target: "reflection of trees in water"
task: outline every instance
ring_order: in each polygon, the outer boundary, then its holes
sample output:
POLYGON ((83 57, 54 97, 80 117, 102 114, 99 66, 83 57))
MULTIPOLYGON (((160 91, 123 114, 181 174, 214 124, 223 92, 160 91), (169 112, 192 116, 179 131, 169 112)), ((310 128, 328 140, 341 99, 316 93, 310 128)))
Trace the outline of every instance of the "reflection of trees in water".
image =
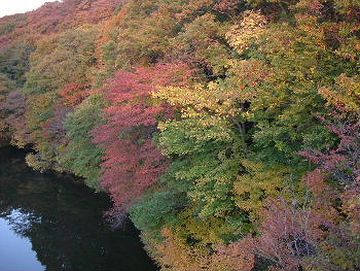
POLYGON ((38 224, 41 220, 41 218, 31 213, 23 213, 21 209, 15 210, 17 209, 10 211, 7 215, 3 216, 8 222, 11 227, 12 231, 21 236, 28 236, 30 230, 36 219, 38 224))
POLYGON ((25 166, 23 160, 23 153, 10 149, 2 149, 0 157, 0 216, 6 219, 16 233, 31 240, 33 248, 37 253, 38 260, 50 271, 63 270, 89 271, 94 270, 105 271, 109 270, 146 271, 155 270, 143 249, 135 231, 131 226, 125 230, 113 232, 103 219, 103 212, 110 207, 110 203, 104 195, 95 194, 84 186, 75 184, 67 177, 56 178, 51 175, 43 175, 35 172, 25 166))

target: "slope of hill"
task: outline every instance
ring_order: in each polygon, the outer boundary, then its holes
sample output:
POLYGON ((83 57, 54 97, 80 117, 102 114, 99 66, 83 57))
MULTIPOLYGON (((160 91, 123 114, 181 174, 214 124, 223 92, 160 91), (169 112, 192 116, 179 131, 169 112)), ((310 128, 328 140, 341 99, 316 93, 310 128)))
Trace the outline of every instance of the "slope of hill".
POLYGON ((34 151, 27 156, 27 163, 36 170, 53 170, 72 173, 83 178, 87 185, 97 190, 106 190, 112 197, 115 204, 109 216, 120 217, 127 212, 139 230, 149 253, 165 271, 199 271, 272 270, 295 271, 360 270, 360 76, 360 1, 333 0, 66 0, 47 4, 33 12, 0 18, 0 139, 22 148, 30 145, 34 151))

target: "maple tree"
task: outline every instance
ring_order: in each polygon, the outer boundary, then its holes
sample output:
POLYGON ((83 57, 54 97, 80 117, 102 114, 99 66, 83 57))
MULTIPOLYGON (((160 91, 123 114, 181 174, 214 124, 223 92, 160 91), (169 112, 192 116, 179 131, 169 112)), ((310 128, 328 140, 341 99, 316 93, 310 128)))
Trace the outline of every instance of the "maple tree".
POLYGON ((164 270, 179 271, 277 270, 296 271, 359 270, 360 233, 359 176, 359 117, 360 5, 358 0, 144 0, 68 0, 47 4, 34 12, 0 18, 0 130, 2 139, 22 148, 30 145, 33 150, 27 157, 27 163, 37 170, 51 169, 78 175, 90 187, 110 194, 115 204, 110 215, 115 222, 128 213, 138 229, 148 251, 164 270))
POLYGON ((128 208, 129 203, 143 194, 145 190, 155 183, 166 167, 166 160, 154 143, 153 138, 159 118, 165 117, 171 113, 170 109, 162 104, 157 104, 151 101, 150 94, 159 85, 182 85, 186 80, 190 73, 187 67, 181 64, 161 64, 151 68, 138 68, 133 72, 119 71, 104 90, 111 106, 105 109, 107 123, 95 129, 95 142, 105 149, 105 160, 103 164, 103 177, 102 184, 111 194, 119 208, 128 208))

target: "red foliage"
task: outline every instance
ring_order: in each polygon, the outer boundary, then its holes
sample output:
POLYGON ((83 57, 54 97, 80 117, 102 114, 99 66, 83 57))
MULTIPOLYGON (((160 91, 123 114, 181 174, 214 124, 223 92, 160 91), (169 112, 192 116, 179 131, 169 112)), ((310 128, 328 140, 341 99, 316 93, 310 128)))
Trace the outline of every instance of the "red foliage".
POLYGON ((14 14, 16 15, 7 16, 0 18, 0 53, 5 50, 9 48, 14 41, 13 42, 12 36, 13 32, 18 28, 24 26, 26 23, 26 15, 22 14, 14 14))
POLYGON ((315 170, 307 174, 305 178, 305 183, 307 187, 312 194, 314 198, 312 204, 312 208, 320 212, 330 220, 337 216, 337 211, 332 205, 335 201, 338 196, 335 189, 329 185, 326 181, 326 174, 319 169, 315 169, 315 170))
POLYGON ((150 68, 137 68, 134 72, 120 71, 109 84, 105 91, 111 106, 106 109, 107 123, 94 131, 95 143, 99 144, 106 149, 105 161, 102 165, 103 171, 102 185, 110 192, 117 208, 126 210, 131 202, 140 196, 148 188, 156 182, 158 178, 165 170, 167 166, 166 160, 155 145, 152 138, 157 126, 158 118, 167 117, 171 114, 170 108, 162 104, 157 104, 150 100, 150 93, 155 90, 155 86, 183 85, 187 82, 191 72, 187 66, 180 64, 163 64, 150 68))
POLYGON ((96 23, 104 20, 111 17, 114 13, 114 10, 126 0, 100 0, 94 1, 84 0, 79 3, 74 11, 74 13, 68 21, 74 21, 76 25, 87 23, 96 23))
POLYGON ((340 141, 336 148, 322 152, 314 150, 301 151, 300 154, 319 167, 323 172, 327 172, 329 174, 336 180, 343 184, 350 184, 360 177, 360 166, 358 161, 360 160, 360 121, 354 122, 353 123, 341 121, 341 119, 338 119, 336 124, 332 123, 327 126, 330 131, 337 135, 340 141))
POLYGON ((349 188, 344 191, 341 196, 341 199, 343 203, 343 211, 348 215, 350 223, 350 230, 355 234, 359 236, 360 234, 360 203, 359 199, 360 191, 360 178, 358 178, 354 184, 349 188))
POLYGON ((226 246, 219 247, 216 258, 214 259, 218 258, 219 262, 226 262, 231 269, 232 270, 250 271, 254 270, 256 260, 254 250, 254 244, 252 238, 245 238, 241 240, 226 246))
POLYGON ((57 2, 47 3, 35 11, 28 13, 28 28, 34 30, 41 34, 47 34, 56 32, 62 28, 68 28, 73 27, 87 23, 96 23, 110 17, 115 9, 123 0, 103 0, 99 1, 79 0, 66 0, 61 2, 57 2))
MULTIPOLYGON (((360 232, 360 205, 359 201, 360 185, 360 122, 356 120, 352 122, 348 119, 345 121, 343 115, 335 113, 334 116, 334 122, 327 125, 328 129, 338 136, 339 142, 336 147, 323 151, 306 150, 300 153, 310 161, 317 165, 317 169, 309 173, 305 178, 306 184, 313 197, 309 211, 311 214, 308 219, 308 223, 314 220, 320 222, 316 228, 318 229, 313 235, 318 239, 313 239, 324 251, 318 251, 319 255, 325 254, 329 255, 339 253, 343 253, 342 251, 354 252, 354 257, 356 257, 356 251, 359 251, 359 244, 353 236, 359 236, 360 232), (336 181, 335 185, 330 183, 329 180, 336 181), (329 250, 331 253, 327 254, 329 250)), ((312 265, 326 266, 330 270, 329 263, 318 261, 314 261, 312 265)), ((267 222, 264 231, 269 229, 267 222)), ((295 217, 297 222, 302 220, 295 217)), ((262 244, 259 247, 267 247, 262 244)), ((325 118, 321 120, 325 123, 325 118)), ((269 230, 273 233, 273 228, 269 230)))
POLYGON ((241 2, 242 1, 236 0, 222 0, 215 4, 214 9, 220 12, 225 13, 230 13, 237 9, 241 2))
POLYGON ((328 259, 329 255, 335 255, 344 251, 354 251, 354 258, 359 248, 356 238, 360 232, 360 205, 358 201, 358 197, 360 190, 360 181, 356 180, 354 184, 343 193, 326 182, 326 175, 319 168, 308 174, 305 179, 307 186, 312 193, 310 201, 301 205, 296 201, 290 203, 281 198, 269 201, 261 216, 262 222, 259 228, 261 235, 257 237, 249 237, 235 244, 241 250, 254 253, 260 258, 268 260, 272 267, 270 270, 286 271, 311 270, 333 270, 334 262, 332 258, 328 259), (340 197, 342 201, 341 209, 337 201, 340 197))
POLYGON ((276 270, 298 271, 303 262, 304 258, 315 255, 317 252, 319 241, 326 237, 326 231, 321 230, 330 228, 332 224, 318 212, 310 209, 301 208, 295 203, 289 204, 283 199, 269 201, 268 209, 264 211, 262 224, 260 228, 262 235, 258 238, 253 238, 253 248, 254 252, 261 257, 271 261, 276 270))
POLYGON ((11 134, 12 139, 12 143, 17 145, 19 147, 25 147, 25 145, 31 142, 31 136, 26 121, 25 113, 26 109, 26 99, 24 95, 20 91, 16 90, 9 93, 6 99, 4 104, 0 104, 0 111, 6 112, 6 116, 5 121, 8 129, 11 134))
POLYGON ((74 107, 80 104, 84 99, 90 95, 90 90, 91 86, 86 84, 74 83, 72 83, 68 85, 58 94, 64 99, 63 103, 65 106, 74 107))
MULTIPOLYGON (((35 31, 41 34, 47 34, 55 32, 62 21, 66 15, 66 9, 64 4, 59 2, 54 2, 52 3, 47 3, 38 9, 34 11, 28 13, 28 22, 27 26, 31 31, 35 31)), ((75 5, 68 6, 71 10, 75 5)))
POLYGON ((0 36, 0 52, 5 51, 9 46, 10 48, 11 41, 11 37, 10 39, 9 35, 2 35, 4 36, 0 36))
MULTIPOLYGON (((307 151, 300 153, 306 158, 318 166, 317 171, 322 171, 343 185, 343 191, 336 196, 341 199, 342 207, 342 212, 346 213, 350 228, 350 231, 355 234, 360 234, 360 202, 359 202, 360 186, 360 121, 348 122, 350 121, 344 121, 342 115, 336 113, 335 115, 336 124, 332 123, 327 126, 330 131, 337 135, 340 140, 339 144, 333 149, 323 152, 307 151)), ((320 198, 326 194, 325 189, 319 189, 318 193, 316 193, 319 202, 323 202, 326 200, 320 198)), ((333 199, 335 196, 335 192, 333 191, 333 199)), ((314 187, 313 185, 308 187, 314 187)))
POLYGON ((99 0, 95 1, 89 0, 66 0, 60 1, 46 3, 38 9, 21 15, 10 16, 0 19, 0 26, 10 20, 15 20, 17 16, 23 16, 23 18, 14 31, 4 36, 0 36, 0 49, 17 40, 30 40, 36 43, 40 36, 55 33, 80 26, 88 23, 91 24, 95 24, 105 20, 111 17, 116 9, 125 0, 99 0))
POLYGON ((316 15, 320 15, 324 8, 324 4, 320 1, 318 0, 314 0, 316 1, 311 1, 308 5, 309 11, 310 13, 316 15))

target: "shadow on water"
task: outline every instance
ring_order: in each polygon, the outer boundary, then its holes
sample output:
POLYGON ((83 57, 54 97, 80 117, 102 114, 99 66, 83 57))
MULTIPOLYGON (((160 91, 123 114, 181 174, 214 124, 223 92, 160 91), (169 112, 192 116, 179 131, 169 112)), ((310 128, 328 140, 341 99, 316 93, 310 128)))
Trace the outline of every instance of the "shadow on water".
MULTIPOLYGON (((112 205, 105 194, 97 194, 80 183, 75 183, 71 177, 61 177, 50 174, 40 174, 28 168, 24 161, 24 152, 8 147, 0 149, 0 220, 7 222, 13 234, 23 237, 24 242, 31 242, 32 249, 36 252, 37 261, 43 266, 40 270, 55 271, 59 270, 78 271, 151 271, 157 269, 146 254, 138 237, 138 233, 130 223, 123 229, 113 231, 103 218, 104 212, 112 205)), ((22 260, 22 255, 14 255, 14 266, 22 260)), ((5 270, 1 265, 2 261, 0 252, 0 271, 11 271, 16 269, 5 270)), ((0 238, 0 247, 12 244, 5 244, 0 238)))

